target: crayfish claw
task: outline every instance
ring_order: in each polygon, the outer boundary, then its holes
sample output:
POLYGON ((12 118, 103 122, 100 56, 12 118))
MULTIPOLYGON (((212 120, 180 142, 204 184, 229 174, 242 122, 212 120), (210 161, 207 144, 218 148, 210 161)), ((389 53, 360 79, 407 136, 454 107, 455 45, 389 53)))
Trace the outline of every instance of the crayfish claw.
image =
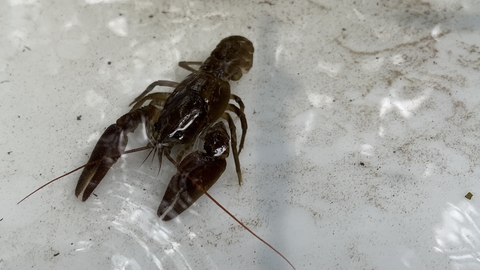
POLYGON ((226 161, 222 158, 214 158, 203 153, 199 152, 194 152, 186 157, 178 167, 178 172, 172 178, 166 190, 158 209, 157 214, 164 221, 168 221, 176 217, 190 207, 196 201, 217 181, 224 171, 226 167, 226 161))
POLYGON ((104 157, 102 161, 100 163, 96 168, 95 173, 90 179, 83 193, 82 200, 83 202, 87 200, 91 194, 98 185, 108 172, 109 170, 112 166, 117 160, 117 158, 104 157))
POLYGON ((117 119, 116 123, 109 126, 102 135, 98 141, 93 151, 87 164, 82 172, 76 187, 75 194, 78 197, 83 192, 82 201, 86 201, 93 191, 98 185, 112 166, 125 152, 125 149, 128 142, 127 134, 135 131, 135 130, 142 121, 143 117, 158 115, 160 111, 154 106, 146 106, 124 115, 117 119))
POLYGON ((177 167, 177 172, 170 181, 164 196, 158 209, 157 214, 163 221, 168 221, 176 217, 187 209, 211 187, 219 178, 225 170, 226 166, 226 159, 229 153, 229 147, 228 143, 230 139, 223 123, 219 121, 209 129, 205 137, 204 151, 196 151, 186 156, 183 160, 177 167))
POLYGON ((77 197, 83 192, 82 201, 86 201, 93 191, 104 177, 112 166, 124 152, 128 141, 128 139, 123 129, 116 124, 113 124, 107 128, 98 141, 91 155, 89 160, 80 177, 75 190, 75 194, 77 197))

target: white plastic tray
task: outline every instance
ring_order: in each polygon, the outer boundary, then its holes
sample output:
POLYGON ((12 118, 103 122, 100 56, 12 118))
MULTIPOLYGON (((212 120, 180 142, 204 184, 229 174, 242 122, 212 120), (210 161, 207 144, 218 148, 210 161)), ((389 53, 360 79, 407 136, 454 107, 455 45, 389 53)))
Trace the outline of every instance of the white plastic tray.
POLYGON ((255 44, 255 60, 251 72, 232 85, 233 92, 244 99, 249 126, 245 148, 240 156, 245 184, 238 186, 232 160, 223 176, 211 190, 211 194, 248 226, 285 255, 299 269, 478 269, 480 265, 480 217, 479 116, 480 94, 480 22, 478 1, 178 1, 60 1, 6 0, 0 11, 0 146, 0 269, 291 269, 283 260, 242 228, 205 196, 175 221, 163 222, 156 216, 156 210, 174 169, 165 159, 160 175, 156 161, 142 164, 145 153, 130 154, 121 159, 87 202, 82 203, 73 193, 79 173, 67 177, 42 190, 18 206, 17 201, 40 185, 84 163, 104 129, 129 110, 127 106, 152 81, 160 79, 179 81, 189 73, 176 65, 180 60, 203 61, 223 37, 242 34, 255 44), (474 195, 471 200, 464 197, 469 191, 474 195))

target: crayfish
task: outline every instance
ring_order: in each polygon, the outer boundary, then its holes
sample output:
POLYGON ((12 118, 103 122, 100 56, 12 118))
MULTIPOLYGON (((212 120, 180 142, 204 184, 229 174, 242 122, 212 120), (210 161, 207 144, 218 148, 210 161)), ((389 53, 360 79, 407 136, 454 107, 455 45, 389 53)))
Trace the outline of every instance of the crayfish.
POLYGON ((107 128, 99 139, 86 164, 49 182, 22 199, 19 203, 43 187, 79 169, 83 168, 75 190, 76 197, 82 194, 82 201, 86 201, 114 164, 124 154, 148 149, 157 154, 160 168, 164 154, 177 169, 177 173, 173 176, 157 211, 157 215, 165 221, 175 218, 193 204, 201 195, 205 194, 252 234, 272 249, 293 266, 285 257, 244 225, 208 194, 208 190, 224 172, 226 167, 226 159, 231 149, 240 186, 242 179, 239 155, 243 147, 247 130, 247 122, 244 112, 244 104, 239 96, 231 94, 229 81, 237 81, 252 68, 254 46, 247 38, 240 36, 231 36, 222 40, 204 62, 179 62, 179 66, 192 72, 181 83, 161 80, 152 83, 131 103, 132 109, 107 128), (128 141, 127 135, 135 131, 139 124, 144 124, 149 142, 146 147, 125 151, 128 141), (238 148, 235 123, 230 113, 236 115, 240 120, 242 132, 238 148), (197 139, 204 137, 204 150, 191 151, 197 139), (157 86, 174 87, 173 92, 159 92, 149 93, 157 86), (221 119, 226 120, 230 133, 230 137, 224 124, 221 119), (172 149, 176 150, 175 160, 172 156, 172 149), (199 65, 198 71, 190 66, 199 65), (230 103, 232 99, 236 104, 230 103))

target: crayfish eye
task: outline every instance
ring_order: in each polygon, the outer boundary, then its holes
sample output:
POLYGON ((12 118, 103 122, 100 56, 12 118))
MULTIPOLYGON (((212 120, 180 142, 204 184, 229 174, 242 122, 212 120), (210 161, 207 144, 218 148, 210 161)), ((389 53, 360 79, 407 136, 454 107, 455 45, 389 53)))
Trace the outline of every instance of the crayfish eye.
POLYGON ((155 130, 158 130, 159 126, 160 125, 156 122, 157 123, 153 123, 155 124, 153 125, 155 130))

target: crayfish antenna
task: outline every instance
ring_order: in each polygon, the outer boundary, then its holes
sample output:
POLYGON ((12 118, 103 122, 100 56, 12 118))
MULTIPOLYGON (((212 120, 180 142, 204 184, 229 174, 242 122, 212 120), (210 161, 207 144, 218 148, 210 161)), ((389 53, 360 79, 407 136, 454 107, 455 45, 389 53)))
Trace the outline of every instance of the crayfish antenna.
POLYGON ((163 153, 164 150, 163 147, 159 147, 160 148, 158 149, 157 149, 158 147, 154 147, 156 152, 158 150, 157 157, 158 155, 158 162, 159 164, 158 171, 157 175, 159 175, 161 170, 162 161, 163 153))
MULTIPOLYGON (((90 162, 83 165, 77 168, 58 177, 48 182, 36 189, 21 200, 17 203, 17 205, 24 201, 25 200, 29 197, 45 187, 58 180, 75 172, 87 166, 95 164, 100 162, 104 160, 106 158, 102 158, 102 159, 90 162)), ((152 147, 146 146, 129 150, 124 152, 122 155, 129 154, 130 153, 137 152, 149 149, 152 147)))
POLYGON ((50 181, 36 189, 32 192, 26 196, 21 200, 18 203, 17 201, 17 205, 19 204, 38 191, 49 185, 54 182, 62 178, 79 170, 85 167, 99 162, 100 161, 94 161, 81 166, 75 169, 60 176, 50 181))
POLYGON ((152 148, 149 152, 148 154, 142 162, 141 165, 143 165, 148 158, 152 153, 153 151, 152 161, 152 163, 155 155, 156 149, 157 148, 152 148))
POLYGON ((255 237, 267 246, 285 260, 294 270, 296 269, 292 263, 281 253, 272 246, 267 242, 260 237, 251 230, 224 207, 217 201, 202 187, 194 181, 190 181, 193 183, 200 189, 202 190, 205 195, 209 198, 218 206, 232 218, 245 229, 249 232, 255 237))

